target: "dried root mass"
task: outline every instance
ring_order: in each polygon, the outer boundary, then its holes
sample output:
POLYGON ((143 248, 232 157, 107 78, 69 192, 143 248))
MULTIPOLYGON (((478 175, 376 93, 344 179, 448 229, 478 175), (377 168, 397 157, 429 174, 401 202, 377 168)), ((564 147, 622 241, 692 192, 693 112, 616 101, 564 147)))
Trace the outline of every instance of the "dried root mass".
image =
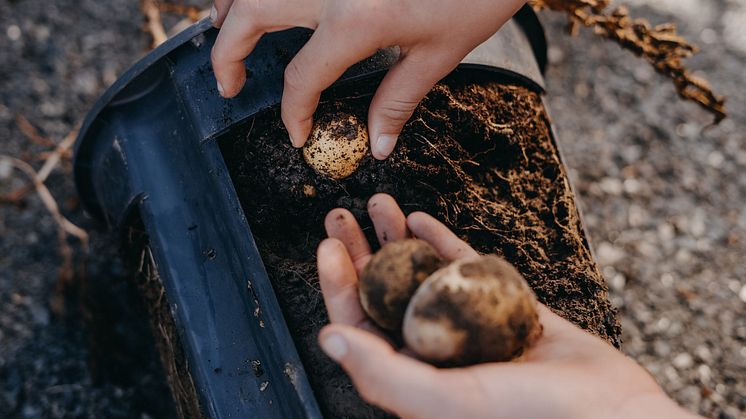
POLYGON ((705 80, 695 77, 685 66, 682 60, 690 57, 698 51, 696 47, 677 34, 675 24, 669 23, 653 26, 644 19, 634 19, 630 17, 627 9, 623 5, 610 10, 611 0, 531 0, 530 3, 536 10, 549 9, 567 14, 571 22, 571 32, 575 31, 578 24, 594 29, 595 33, 604 38, 611 40, 649 62, 657 72, 672 79, 678 94, 683 98, 696 103, 714 115, 716 124, 726 118, 725 98, 716 94, 705 80))

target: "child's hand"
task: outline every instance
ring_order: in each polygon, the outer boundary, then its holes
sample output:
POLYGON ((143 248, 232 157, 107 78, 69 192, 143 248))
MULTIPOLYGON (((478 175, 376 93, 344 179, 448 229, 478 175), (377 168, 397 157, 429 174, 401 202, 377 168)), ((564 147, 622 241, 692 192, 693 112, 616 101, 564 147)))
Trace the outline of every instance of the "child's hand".
MULTIPOLYGON (((322 291, 332 324, 324 328, 320 335, 320 344, 327 354, 342 365, 363 397, 368 401, 399 416, 407 418, 674 418, 693 417, 671 401, 644 369, 600 339, 578 328, 540 304, 539 311, 544 330, 543 337, 518 360, 507 363, 488 363, 465 368, 439 369, 398 352, 366 316, 359 302, 356 278, 371 258, 371 249, 360 227, 349 211, 338 208, 327 215, 325 226, 329 237, 318 248, 318 267, 322 291)), ((380 194, 370 199, 368 207, 380 244, 413 236, 432 244, 446 260, 477 256, 477 252, 428 214, 414 213, 406 217, 391 196, 380 194)))
POLYGON ((298 26, 316 30, 311 39, 289 64, 285 72, 285 86, 282 101, 282 118, 294 146, 299 147, 306 142, 312 127, 312 116, 317 106, 321 92, 338 79, 347 68, 385 47, 400 46, 402 58, 390 71, 380 86, 371 104, 368 123, 373 157, 384 160, 392 151, 402 128, 417 105, 434 84, 449 73, 471 50, 490 37, 524 4, 525 0, 435 0, 429 1, 411 0, 216 0, 212 15, 215 26, 222 27, 212 53, 213 65, 220 93, 226 97, 234 97, 244 85, 246 77, 243 61, 251 52, 262 34, 298 26))

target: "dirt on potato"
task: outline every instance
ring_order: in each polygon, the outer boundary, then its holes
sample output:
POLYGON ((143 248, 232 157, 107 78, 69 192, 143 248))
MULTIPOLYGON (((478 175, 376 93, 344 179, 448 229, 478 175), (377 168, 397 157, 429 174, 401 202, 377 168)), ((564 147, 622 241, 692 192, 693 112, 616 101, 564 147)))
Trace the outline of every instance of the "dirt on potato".
POLYGON ((400 332, 405 312, 412 297, 421 284, 433 273, 444 266, 446 262, 442 260, 436 249, 423 240, 413 239, 407 239, 388 243, 375 253, 361 273, 358 284, 361 305, 370 318, 383 329, 396 333, 400 332))
MULTIPOLYGON (((292 148, 277 109, 262 113, 220 140, 227 164, 290 329, 324 413, 330 417, 377 417, 385 414, 360 400, 346 374, 322 353, 316 341, 320 328, 328 322, 318 282, 314 249, 324 237, 323 220, 328 211, 336 207, 348 208, 357 217, 375 249, 377 244, 366 210, 367 198, 380 191, 396 197, 405 213, 424 210, 442 221, 480 252, 499 254, 515 266, 533 288, 539 300, 564 317, 618 347, 620 343, 620 328, 615 311, 607 299, 607 288, 585 240, 571 189, 555 144, 540 95, 523 86, 482 79, 463 69, 438 84, 422 102, 400 136, 398 145, 389 159, 382 162, 367 156, 353 175, 339 182, 321 177, 304 162, 301 151, 292 148)), ((366 121, 371 92, 338 90, 321 102, 317 115, 346 111, 366 121)))
POLYGON ((404 318, 403 333, 407 347, 417 354, 439 366, 465 366, 487 362, 504 362, 517 358, 540 338, 543 328, 539 322, 535 297, 526 282, 513 266, 495 255, 485 255, 478 259, 454 261, 449 266, 434 273, 420 287, 412 298, 404 318))

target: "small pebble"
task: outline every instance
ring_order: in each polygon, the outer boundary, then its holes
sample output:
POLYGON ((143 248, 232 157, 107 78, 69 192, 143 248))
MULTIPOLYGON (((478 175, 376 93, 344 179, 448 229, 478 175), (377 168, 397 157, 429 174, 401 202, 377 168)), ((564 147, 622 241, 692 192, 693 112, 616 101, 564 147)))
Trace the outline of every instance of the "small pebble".
POLYGON ((626 257, 626 253, 622 250, 616 247, 608 242, 601 242, 596 251, 597 255, 598 261, 601 265, 612 265, 620 261, 626 257))
POLYGON ((744 285, 743 285, 738 295, 742 302, 746 303, 746 284, 744 285))
POLYGON ((21 31, 20 27, 14 24, 7 27, 6 32, 7 37, 12 41, 16 41, 20 39, 21 35, 21 31))
POLYGON ((619 179, 607 177, 602 179, 599 184, 602 191, 610 195, 617 196, 621 194, 623 190, 623 184, 619 179))

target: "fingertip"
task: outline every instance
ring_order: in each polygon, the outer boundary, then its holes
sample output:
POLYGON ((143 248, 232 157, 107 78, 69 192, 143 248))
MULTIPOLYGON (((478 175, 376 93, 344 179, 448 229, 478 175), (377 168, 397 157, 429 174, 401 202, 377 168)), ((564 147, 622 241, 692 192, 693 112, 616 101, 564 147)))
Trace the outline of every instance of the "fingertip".
POLYGON ((311 133, 313 126, 313 121, 312 117, 307 118, 297 121, 293 118, 289 116, 289 111, 286 110, 284 101, 283 100, 282 109, 282 119, 288 133, 288 135, 292 145, 296 148, 300 148, 304 146, 311 133))
POLYGON ((411 236, 407 228, 405 215, 394 198, 386 193, 379 193, 370 198, 368 202, 368 212, 374 226, 379 243, 383 245, 392 241, 401 240, 411 236))
POLYGON ((325 238, 319 245, 317 249, 317 259, 322 259, 328 256, 333 255, 345 249, 344 245, 339 239, 335 238, 325 238))
POLYGON ((335 334, 344 336, 346 332, 348 325, 341 324, 331 323, 333 324, 328 324, 323 327, 322 328, 319 333, 319 341, 324 340, 331 335, 335 334))
POLYGON ((219 89, 222 88, 222 92, 219 91, 224 98, 232 98, 239 94, 246 82, 246 68, 242 61, 238 63, 232 63, 227 66, 217 78, 219 89))
POLYGON ((407 216, 406 221, 407 226, 413 231, 419 231, 424 224, 435 219, 432 216, 424 212, 420 211, 415 212, 411 213, 407 216))
POLYGON ((376 137, 376 139, 371 141, 371 153, 375 159, 380 160, 384 160, 388 158, 394 150, 398 140, 398 135, 388 134, 381 134, 376 137))
POLYGON ((390 195, 386 193, 376 193, 369 199, 367 204, 367 208, 369 212, 374 212, 378 210, 380 206, 390 205, 391 203, 396 204, 395 199, 390 195))
POLYGON ((402 417, 437 417, 442 415, 444 406, 437 406, 442 399, 441 395, 453 389, 444 384, 437 369, 430 365, 396 352, 393 346, 380 336, 344 325, 331 325, 324 328, 319 336, 320 346, 329 356, 341 365, 351 378, 363 399, 402 417))
POLYGON ((432 230, 433 221, 439 222, 429 214, 421 211, 417 211, 409 214, 406 218, 405 223, 407 227, 415 237, 425 240, 429 239, 429 231, 432 230))
POLYGON ((239 94, 246 82, 246 68, 244 60, 253 50, 262 33, 256 26, 246 23, 244 18, 233 8, 221 10, 221 6, 217 5, 218 15, 215 21, 217 25, 222 25, 211 51, 211 61, 216 80, 222 89, 221 97, 231 98, 239 94))
POLYGON ((246 81, 246 68, 243 61, 235 62, 226 62, 223 54, 215 46, 212 51, 211 58, 218 93, 224 98, 231 98, 236 96, 242 89, 246 81))
POLYGON ((330 211, 325 218, 324 224, 327 234, 330 238, 337 238, 336 233, 347 226, 350 221, 354 220, 354 215, 349 210, 342 208, 337 208, 330 211))
MULTIPOLYGON (((364 330, 348 324, 338 323, 334 323, 326 326, 319 332, 319 341, 325 351, 329 354, 324 347, 328 344, 331 339, 334 344, 339 344, 343 342, 347 349, 344 354, 340 355, 340 351, 331 351, 338 355, 334 360, 342 361, 348 353, 352 358, 358 357, 364 353, 383 355, 395 355, 392 345, 380 336, 367 330, 364 330)), ((369 356, 363 356, 366 360, 369 356)), ((359 359, 360 362, 365 359, 359 359)))
POLYGON ((414 212, 407 217, 406 223, 409 229, 415 237, 430 243, 440 254, 445 260, 454 260, 464 258, 471 258, 480 255, 470 246, 460 238, 444 224, 429 214, 422 212, 414 212))
POLYGON ((341 331, 334 327, 334 325, 324 326, 320 333, 318 340, 320 346, 326 355, 336 362, 342 362, 349 351, 349 343, 347 339, 341 331))
POLYGON ((297 149, 303 148, 307 141, 308 137, 309 136, 299 136, 301 137, 294 136, 289 134, 288 136, 292 146, 297 149))

